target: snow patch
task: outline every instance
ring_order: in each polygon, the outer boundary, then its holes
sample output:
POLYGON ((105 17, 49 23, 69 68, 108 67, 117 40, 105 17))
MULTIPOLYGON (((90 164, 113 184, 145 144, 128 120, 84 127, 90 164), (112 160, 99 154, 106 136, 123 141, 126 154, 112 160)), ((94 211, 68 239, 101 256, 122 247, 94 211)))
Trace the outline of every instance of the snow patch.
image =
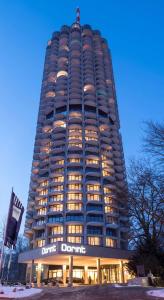
POLYGON ((26 289, 26 288, 19 286, 20 287, 16 286, 14 287, 13 285, 12 287, 6 286, 0 286, 0 299, 3 298, 8 298, 6 299, 14 298, 18 298, 29 297, 39 293, 41 293, 42 290, 41 289, 33 288, 26 289))
POLYGON ((151 296, 164 298, 164 289, 154 289, 156 290, 151 290, 146 293, 151 296))

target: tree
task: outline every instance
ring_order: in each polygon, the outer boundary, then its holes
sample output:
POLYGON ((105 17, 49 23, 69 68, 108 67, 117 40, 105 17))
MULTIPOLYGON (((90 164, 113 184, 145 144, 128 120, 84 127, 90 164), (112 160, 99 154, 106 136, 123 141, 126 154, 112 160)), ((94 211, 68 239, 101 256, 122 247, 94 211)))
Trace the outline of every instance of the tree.
POLYGON ((160 123, 151 121, 145 123, 146 125, 145 132, 144 143, 143 147, 145 152, 149 154, 150 154, 151 158, 154 158, 156 162, 159 165, 164 169, 164 123, 160 123))
POLYGON ((162 258, 164 254, 164 180, 163 176, 156 171, 151 165, 148 161, 132 161, 130 167, 129 176, 128 174, 129 184, 129 191, 128 198, 129 208, 129 212, 131 227, 131 244, 136 251, 136 252, 132 259, 128 265, 130 271, 136 274, 136 264, 144 264, 147 273, 151 269, 154 274, 158 275, 163 273, 164 277, 164 262, 162 263, 162 258))

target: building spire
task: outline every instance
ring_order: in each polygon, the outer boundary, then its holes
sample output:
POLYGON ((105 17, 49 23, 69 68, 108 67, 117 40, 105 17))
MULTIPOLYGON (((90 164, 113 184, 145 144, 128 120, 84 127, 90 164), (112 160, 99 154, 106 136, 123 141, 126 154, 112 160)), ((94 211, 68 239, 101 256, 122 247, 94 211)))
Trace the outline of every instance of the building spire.
POLYGON ((76 12, 76 23, 80 23, 80 9, 81 8, 77 7, 76 12))

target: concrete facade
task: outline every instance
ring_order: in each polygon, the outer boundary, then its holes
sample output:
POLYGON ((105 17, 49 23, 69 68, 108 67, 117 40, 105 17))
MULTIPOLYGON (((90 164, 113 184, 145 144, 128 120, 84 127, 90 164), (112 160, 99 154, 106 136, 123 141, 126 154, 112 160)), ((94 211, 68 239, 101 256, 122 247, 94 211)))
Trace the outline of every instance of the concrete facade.
MULTIPOLYGON (((126 188, 126 176, 119 120, 111 57, 107 42, 98 30, 94 30, 88 25, 81 25, 77 20, 71 27, 63 25, 59 32, 54 32, 47 45, 41 93, 33 158, 25 227, 25 234, 30 239, 31 261, 39 258, 39 251, 52 251, 43 249, 47 247, 56 249, 57 253, 62 245, 72 245, 86 248, 90 256, 94 256, 95 250, 97 259, 96 265, 97 271, 97 281, 100 282, 100 259, 104 250, 104 257, 110 257, 106 253, 110 253, 111 257, 121 259, 127 248, 128 217, 127 204, 123 196, 119 196, 122 188, 126 188), (38 256, 34 257, 35 252, 38 256)), ((72 268, 73 262, 73 257, 71 252, 68 265, 72 268)), ((84 282, 88 281, 86 274, 88 266, 85 266, 84 275, 84 282)), ((66 265, 63 270, 63 280, 66 281, 66 265)), ((82 257, 87 254, 81 253, 82 257)))

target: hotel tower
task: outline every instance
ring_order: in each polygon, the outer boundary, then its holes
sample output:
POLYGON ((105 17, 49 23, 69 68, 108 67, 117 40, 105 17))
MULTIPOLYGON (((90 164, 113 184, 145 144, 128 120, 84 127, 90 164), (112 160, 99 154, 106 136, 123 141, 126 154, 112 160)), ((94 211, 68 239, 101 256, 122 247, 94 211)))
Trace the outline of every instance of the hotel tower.
POLYGON ((127 204, 120 192, 126 185, 126 175, 119 120, 111 56, 107 41, 101 35, 100 31, 92 29, 90 25, 80 25, 79 10, 77 10, 77 19, 71 26, 62 26, 60 31, 54 32, 47 44, 44 68, 33 158, 25 227, 25 234, 29 238, 30 250, 20 255, 20 262, 27 262, 27 278, 32 281, 36 280, 39 286, 42 281, 54 279, 64 284, 75 282, 93 283, 110 282, 123 282, 128 278, 123 264, 128 260, 127 239, 128 225, 127 204))

